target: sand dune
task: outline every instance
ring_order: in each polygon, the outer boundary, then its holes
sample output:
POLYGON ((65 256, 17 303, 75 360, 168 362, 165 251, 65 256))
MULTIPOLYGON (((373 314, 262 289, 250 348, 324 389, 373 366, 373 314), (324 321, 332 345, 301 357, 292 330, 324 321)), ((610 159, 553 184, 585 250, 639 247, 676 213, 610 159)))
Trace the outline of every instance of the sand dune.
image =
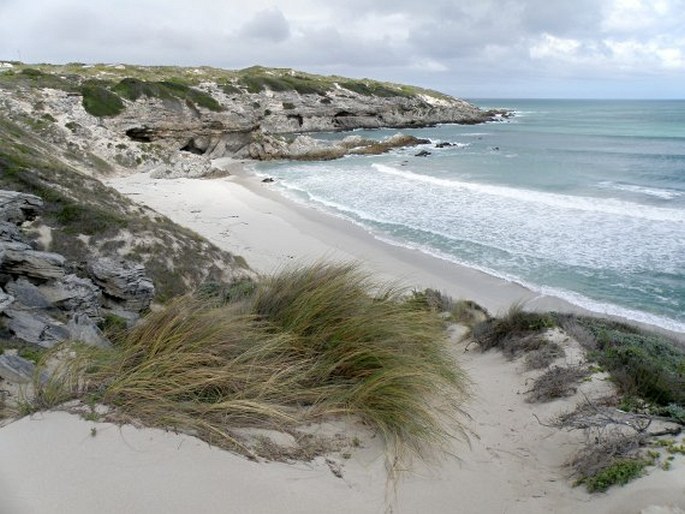
MULTIPOLYGON (((582 442, 582 434, 549 428, 540 423, 570 408, 579 397, 542 404, 527 403, 524 395, 535 372, 525 372, 521 363, 508 361, 498 352, 485 353, 454 340, 453 351, 474 382, 475 397, 466 408, 470 415, 470 445, 456 440, 450 454, 433 463, 417 462, 396 477, 390 472, 381 443, 351 422, 320 428, 361 434, 362 444, 348 455, 336 453, 306 463, 254 462, 208 445, 192 437, 158 430, 87 421, 66 412, 46 412, 23 418, 0 429, 0 510, 1 514, 172 513, 522 513, 676 513, 685 510, 685 463, 679 458, 669 472, 654 468, 648 476, 604 494, 589 495, 581 488, 573 488, 563 464, 582 442)), ((199 233, 229 251, 244 256, 257 272, 271 272, 294 261, 333 259, 361 261, 372 272, 410 286, 433 287, 457 297, 474 299, 495 313, 517 300, 549 308, 571 308, 558 299, 542 298, 521 287, 408 250, 383 244, 354 225, 290 204, 253 178, 237 176, 214 180, 153 180, 143 174, 109 181, 110 185, 199 233)), ((585 394, 607 387, 607 383, 595 380, 582 386, 585 394)))

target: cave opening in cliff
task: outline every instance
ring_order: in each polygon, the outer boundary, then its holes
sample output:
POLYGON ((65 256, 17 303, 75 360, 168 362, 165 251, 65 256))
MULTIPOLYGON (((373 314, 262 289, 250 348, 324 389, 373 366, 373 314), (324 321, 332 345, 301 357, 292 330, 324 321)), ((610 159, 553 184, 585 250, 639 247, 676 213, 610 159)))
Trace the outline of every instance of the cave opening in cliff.
POLYGON ((187 144, 180 149, 180 150, 198 155, 204 155, 206 151, 206 150, 199 147, 197 145, 194 139, 190 139, 187 144))
POLYGON ((143 127, 137 127, 126 130, 126 136, 132 140, 136 142, 143 142, 147 143, 152 142, 152 132, 150 129, 143 127))

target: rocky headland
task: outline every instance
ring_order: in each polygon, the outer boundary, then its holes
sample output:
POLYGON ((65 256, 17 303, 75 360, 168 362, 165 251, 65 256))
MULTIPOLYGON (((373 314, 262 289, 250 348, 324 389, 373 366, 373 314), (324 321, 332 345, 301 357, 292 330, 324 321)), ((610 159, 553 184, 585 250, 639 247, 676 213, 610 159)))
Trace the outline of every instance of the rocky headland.
POLYGON ((683 512, 685 397, 682 386, 685 355, 674 339, 613 321, 572 314, 501 309, 522 298, 519 286, 386 247, 372 237, 291 207, 252 179, 235 176, 212 181, 188 179, 230 173, 212 166, 213 159, 330 159, 422 144, 415 156, 428 156, 427 141, 401 132, 381 141, 353 134, 331 143, 316 137, 316 132, 386 127, 401 129, 445 123, 477 123, 507 119, 507 111, 483 111, 461 100, 415 87, 257 67, 238 71, 192 68, 68 64, 61 66, 0 62, 0 417, 1 436, 0 508, 14 512, 150 512, 150 505, 173 512, 220 510, 230 503, 249 513, 285 510, 353 512, 412 511, 448 512, 458 505, 465 512, 683 512), (371 283, 353 265, 332 263, 342 249, 343 262, 362 259, 394 279, 409 277, 426 289, 405 294, 371 283), (267 467, 209 447, 197 438, 259 460, 283 460, 267 467), (419 459, 418 472, 397 479, 408 455, 419 459), (301 257, 331 260, 290 270, 285 266, 301 257), (461 457, 436 466, 426 457, 434 452, 461 457), (471 301, 457 300, 465 291, 481 293, 477 300, 498 317, 471 301), (82 420, 63 412, 43 413, 53 407, 80 413, 82 420), (640 477, 650 475, 625 488, 611 487, 640 477), (468 449, 457 441, 460 435, 472 438, 468 449))
POLYGON ((287 69, 250 68, 238 71, 203 68, 150 67, 115 65, 30 65, 4 61, 0 67, 0 325, 2 339, 0 377, 12 382, 29 380, 37 354, 62 342, 74 340, 101 347, 109 347, 108 332, 132 324, 153 305, 196 289, 200 285, 230 284, 255 277, 245 260, 217 247, 191 231, 103 185, 101 178, 142 173, 158 178, 210 176, 227 172, 212 168, 211 160, 222 157, 263 160, 279 159, 324 160, 351 154, 372 154, 430 142, 402 133, 380 140, 351 135, 334 142, 314 138, 310 133, 384 127, 406 128, 448 123, 475 124, 507 117, 505 111, 483 111, 465 101, 422 88, 364 80, 318 76, 287 69))
POLYGON ((381 153, 395 147, 413 145, 424 142, 402 134, 381 142, 352 136, 336 144, 313 138, 308 133, 373 128, 413 128, 445 123, 472 124, 504 119, 511 114, 505 111, 484 111, 462 100, 426 89, 374 81, 312 75, 288 69, 249 68, 238 72, 208 68, 174 68, 90 65, 40 66, 7 63, 0 71, 0 100, 7 118, 39 134, 44 141, 56 147, 60 157, 84 172, 97 175, 118 172, 151 171, 160 176, 202 176, 213 173, 209 160, 221 157, 264 160, 277 159, 317 160, 338 158, 351 153, 381 153))

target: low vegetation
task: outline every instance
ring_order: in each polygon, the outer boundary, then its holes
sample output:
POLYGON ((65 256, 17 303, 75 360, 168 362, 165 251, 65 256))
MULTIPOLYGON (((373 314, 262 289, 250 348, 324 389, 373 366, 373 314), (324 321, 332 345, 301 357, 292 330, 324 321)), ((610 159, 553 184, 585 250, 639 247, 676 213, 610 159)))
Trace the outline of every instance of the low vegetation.
POLYGON ((100 254, 110 256, 117 255, 145 265, 148 273, 155 283, 158 301, 165 301, 177 295, 186 293, 204 281, 222 281, 226 267, 237 270, 246 266, 242 260, 218 249, 191 231, 175 224, 168 219, 138 205, 94 178, 83 174, 60 162, 39 137, 0 116, 0 188, 34 194, 43 199, 45 205, 39 222, 50 229, 50 243, 44 250, 54 251, 81 265, 100 254), (131 233, 137 236, 131 245, 131 233))
POLYGON ((113 349, 74 348, 76 356, 62 373, 51 378, 50 396, 62 401, 65 395, 53 392, 68 390, 68 396, 86 398, 115 407, 119 416, 130 416, 151 425, 190 431, 212 443, 240 451, 241 445, 231 432, 231 428, 251 426, 286 429, 302 423, 342 415, 355 415, 379 433, 396 455, 426 455, 426 450, 443 445, 454 435, 464 434, 456 417, 468 392, 467 379, 446 352, 444 324, 436 314, 409 305, 398 293, 372 284, 353 267, 322 264, 284 272, 255 284, 246 282, 232 290, 207 288, 202 294, 173 301, 162 311, 150 314, 143 323, 119 336, 113 349))
POLYGON ((97 117, 102 117, 115 116, 123 112, 125 106, 120 97, 115 93, 109 90, 105 85, 95 82, 87 82, 82 86, 81 91, 83 98, 82 103, 85 110, 90 114, 97 117))
POLYGON ((534 403, 545 402, 560 398, 571 396, 577 392, 577 386, 590 374, 587 368, 580 366, 553 366, 547 370, 533 382, 527 400, 534 403))
POLYGON ((473 339, 480 345, 483 350, 488 350, 492 348, 504 348, 506 353, 517 354, 517 346, 521 345, 519 340, 524 339, 523 344, 528 344, 530 350, 539 348, 539 343, 532 340, 529 336, 540 334, 546 330, 557 326, 554 317, 550 314, 524 311, 520 305, 514 304, 505 315, 498 318, 490 318, 473 327, 472 334, 473 339))
MULTIPOLYGON (((655 415, 670 416, 685 423, 685 351, 682 346, 664 335, 646 332, 626 324, 595 318, 564 315, 556 315, 560 325, 567 333, 578 340, 587 349, 589 358, 608 371, 621 394, 637 406, 639 404, 655 415)), ((629 405, 630 401, 626 401, 625 406, 629 405)))
POLYGON ((589 492, 602 492, 614 485, 622 485, 643 475, 650 466, 660 465, 664 469, 670 468, 673 452, 662 461, 659 451, 645 450, 651 446, 662 448, 660 436, 680 434, 685 426, 685 352, 682 346, 665 335, 644 331, 629 325, 604 319, 569 314, 524 312, 518 305, 501 318, 491 318, 473 326, 472 335, 484 351, 496 347, 511 359, 524 355, 527 368, 544 370, 534 380, 528 392, 528 401, 545 402, 575 394, 580 384, 594 372, 606 371, 616 390, 617 396, 600 399, 586 399, 572 411, 562 415, 551 425, 559 428, 584 430, 588 445, 570 460, 569 465, 576 484, 585 486, 589 492), (552 363, 565 352, 558 344, 550 341, 546 332, 550 329, 559 329, 580 343, 585 352, 586 364, 558 366, 552 363), (667 424, 661 429, 649 429, 656 421, 667 424))
POLYGON ((220 104, 211 95, 182 83, 168 80, 164 81, 146 81, 133 78, 124 78, 111 89, 116 93, 129 100, 134 101, 143 96, 168 100, 180 100, 197 105, 216 112, 223 110, 220 104))
POLYGON ((415 308, 427 310, 438 314, 445 317, 444 320, 459 323, 471 327, 490 317, 487 311, 475 302, 467 300, 455 300, 447 295, 437 290, 428 288, 422 291, 413 290, 407 301, 411 305, 415 308))

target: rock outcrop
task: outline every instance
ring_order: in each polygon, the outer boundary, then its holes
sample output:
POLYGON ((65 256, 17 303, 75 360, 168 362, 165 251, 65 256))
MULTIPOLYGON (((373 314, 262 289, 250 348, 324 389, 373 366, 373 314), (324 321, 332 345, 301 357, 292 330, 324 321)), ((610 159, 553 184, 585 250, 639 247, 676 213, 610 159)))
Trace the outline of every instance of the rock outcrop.
POLYGON ((148 308, 154 296, 154 286, 152 282, 145 274, 144 266, 120 260, 102 258, 89 264, 88 269, 95 282, 102 290, 109 304, 118 304, 126 310, 136 311, 140 312, 148 308))
MULTIPOLYGON (((72 164, 92 174, 131 170, 153 172, 156 177, 196 177, 212 174, 211 159, 225 157, 263 160, 276 159, 335 159, 351 152, 341 143, 332 144, 305 136, 314 132, 343 131, 364 128, 414 128, 446 123, 470 124, 505 120, 509 113, 502 111, 484 111, 463 100, 425 89, 373 81, 317 76, 284 69, 253 68, 237 71, 179 68, 173 71, 141 67, 128 67, 99 69, 70 67, 68 73, 58 66, 41 65, 40 71, 18 64, 7 76, 6 86, 0 85, 0 99, 13 119, 22 122, 29 120, 40 127, 45 138, 65 151, 66 159, 75 154, 72 164), (92 89, 89 80, 98 79, 100 94, 117 100, 114 106, 100 105, 93 110, 98 98, 85 99, 92 89), (23 96, 32 99, 28 103, 12 93, 11 87, 24 87, 23 96), (176 80, 183 77, 183 86, 176 80)), ((375 144, 368 144, 366 152, 372 153, 375 144)))
MULTIPOLYGON (((12 228, 0 232, 0 322, 11 337, 26 343, 48 348, 66 340, 74 340, 105 348, 109 343, 98 326, 107 313, 115 313, 128 320, 135 320, 141 312, 148 308, 154 295, 154 287, 143 266, 121 260, 106 258, 96 259, 87 267, 90 272, 88 277, 67 273, 68 260, 60 254, 34 250, 29 242, 23 239, 20 225, 39 216, 42 201, 35 196, 0 190, 0 199, 8 199, 0 210, 0 220, 12 228)), ((17 359, 7 357, 0 364, 0 369, 14 369, 20 376, 26 370, 17 359)))

